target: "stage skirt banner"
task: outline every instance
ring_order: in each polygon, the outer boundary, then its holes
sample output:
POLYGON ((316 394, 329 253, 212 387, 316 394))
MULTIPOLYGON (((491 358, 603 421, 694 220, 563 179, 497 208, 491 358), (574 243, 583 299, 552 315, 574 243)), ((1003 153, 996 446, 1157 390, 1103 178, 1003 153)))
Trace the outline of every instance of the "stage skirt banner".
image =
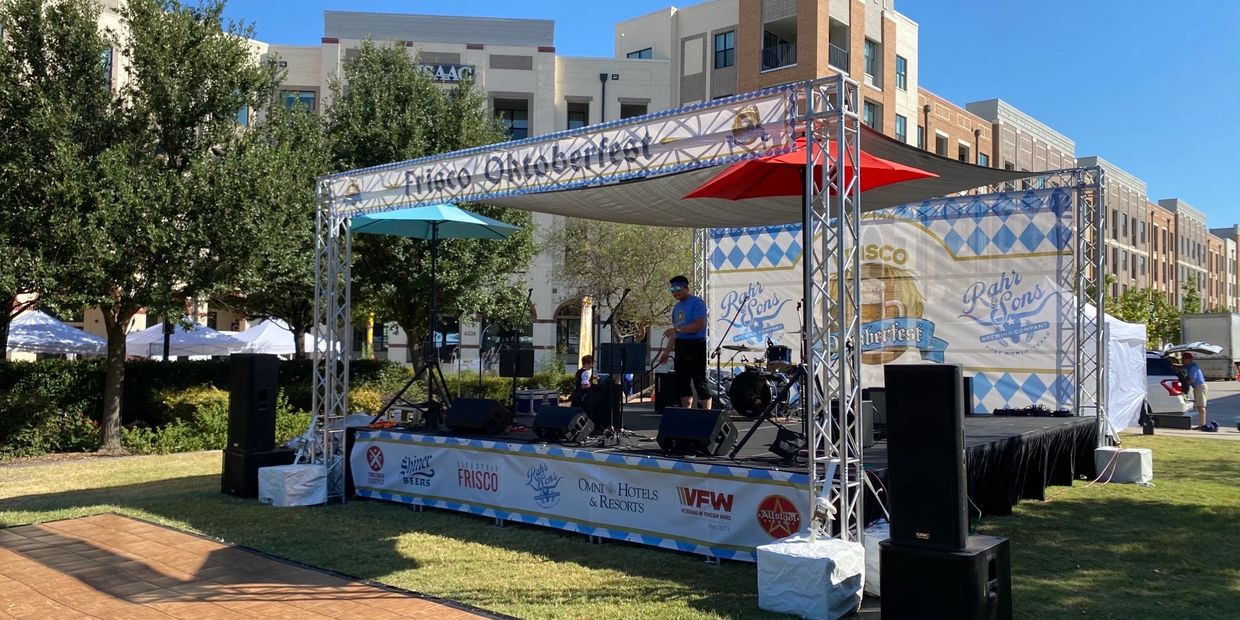
POLYGON ((568 189, 721 165, 750 158, 789 152, 793 147, 791 87, 779 87, 677 109, 514 142, 335 175, 329 183, 339 213, 355 215, 404 206, 468 202, 509 195, 568 189))
POLYGON ((723 558, 753 561, 756 547, 793 534, 806 526, 806 475, 787 472, 691 463, 677 460, 586 451, 543 444, 525 444, 385 431, 357 431, 350 457, 351 476, 358 496, 443 508, 723 558))
MULTIPOLYGON (((883 365, 890 363, 957 363, 974 379, 974 413, 988 413, 999 407, 1021 408, 1036 404, 1053 409, 1071 409, 1073 394, 1071 375, 1073 366, 1072 221, 1073 189, 1042 189, 940 199, 867 214, 861 226, 861 259, 860 288, 862 376, 864 386, 883 386, 883 365)), ((799 361, 801 348, 802 245, 800 225, 711 230, 709 251, 711 342, 765 348, 768 342, 789 346, 799 361), (738 318, 725 338, 732 317, 738 318)), ((745 360, 723 358, 735 368, 745 360)), ((834 290, 836 275, 832 272, 830 286, 834 290)))

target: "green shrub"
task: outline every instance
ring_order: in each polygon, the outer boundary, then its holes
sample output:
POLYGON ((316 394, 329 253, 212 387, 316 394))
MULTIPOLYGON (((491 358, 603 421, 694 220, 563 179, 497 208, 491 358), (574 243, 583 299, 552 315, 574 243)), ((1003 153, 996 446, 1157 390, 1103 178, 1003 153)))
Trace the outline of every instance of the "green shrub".
POLYGON ((60 407, 43 396, 10 392, 0 396, 0 458, 10 458, 39 455, 51 452, 84 452, 98 449, 100 438, 99 426, 77 406, 60 407))

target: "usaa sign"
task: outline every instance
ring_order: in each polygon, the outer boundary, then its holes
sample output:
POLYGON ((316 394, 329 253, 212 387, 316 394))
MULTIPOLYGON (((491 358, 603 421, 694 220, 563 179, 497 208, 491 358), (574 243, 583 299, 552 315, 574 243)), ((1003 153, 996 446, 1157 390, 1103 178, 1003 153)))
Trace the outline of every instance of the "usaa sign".
POLYGON ((426 73, 436 82, 447 82, 454 83, 474 79, 475 65, 446 64, 418 64, 418 69, 426 73))

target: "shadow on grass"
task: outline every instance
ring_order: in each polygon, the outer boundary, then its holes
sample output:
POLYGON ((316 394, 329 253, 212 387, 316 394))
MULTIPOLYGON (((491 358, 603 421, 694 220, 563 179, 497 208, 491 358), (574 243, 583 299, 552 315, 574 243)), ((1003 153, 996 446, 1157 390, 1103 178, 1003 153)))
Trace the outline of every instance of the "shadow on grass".
POLYGON ((983 527, 984 533, 1003 535, 1012 538, 1013 603, 1019 617, 1162 618, 1174 619, 1240 617, 1240 575, 1235 558, 1240 556, 1240 537, 1233 532, 1240 521, 1240 507, 1233 505, 1208 507, 1109 497, 1026 505, 1017 517, 992 520, 983 527))
POLYGON ((324 507, 275 509, 252 499, 242 499, 219 493, 219 475, 202 475, 97 489, 23 496, 0 500, 0 513, 30 513, 29 523, 115 510, 179 527, 185 527, 225 541, 261 550, 274 556, 420 592, 420 550, 401 551, 401 536, 417 534, 450 539, 467 544, 501 549, 524 556, 518 561, 571 563, 604 572, 605 585, 555 589, 533 581, 514 588, 498 589, 482 575, 437 588, 434 595, 488 608, 533 605, 590 603, 599 606, 680 599, 697 612, 735 618, 774 616, 758 608, 754 565, 733 562, 710 568, 698 556, 619 543, 590 544, 584 536, 531 526, 494 527, 492 520, 454 512, 429 510, 418 512, 404 505, 374 501, 358 501, 324 507))

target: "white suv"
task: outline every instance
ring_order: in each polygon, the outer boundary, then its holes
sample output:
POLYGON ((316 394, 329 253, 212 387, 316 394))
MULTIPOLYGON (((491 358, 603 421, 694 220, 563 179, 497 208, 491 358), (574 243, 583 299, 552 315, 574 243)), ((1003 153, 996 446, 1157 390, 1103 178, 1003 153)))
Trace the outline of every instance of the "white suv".
POLYGON ((1191 411, 1193 407, 1190 397, 1182 391, 1180 385, 1181 377, 1176 366, 1159 351, 1146 351, 1147 413, 1181 415, 1191 411))

